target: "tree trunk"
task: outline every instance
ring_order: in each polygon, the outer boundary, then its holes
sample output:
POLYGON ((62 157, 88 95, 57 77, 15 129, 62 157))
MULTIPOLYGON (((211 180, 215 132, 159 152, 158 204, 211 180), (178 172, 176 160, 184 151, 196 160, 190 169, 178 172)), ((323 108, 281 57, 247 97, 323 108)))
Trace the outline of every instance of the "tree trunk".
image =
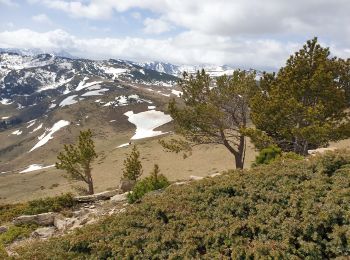
POLYGON ((93 179, 92 181, 91 171, 90 169, 86 169, 85 171, 86 181, 87 185, 88 183, 88 192, 90 195, 94 194, 93 179))
POLYGON ((92 179, 91 179, 88 184, 88 192, 90 195, 94 194, 94 189, 92 179))
POLYGON ((246 145, 245 141, 245 136, 240 135, 240 142, 238 148, 238 152, 237 152, 234 154, 235 158, 235 164, 237 169, 243 169, 244 165, 245 155, 245 145, 246 145))

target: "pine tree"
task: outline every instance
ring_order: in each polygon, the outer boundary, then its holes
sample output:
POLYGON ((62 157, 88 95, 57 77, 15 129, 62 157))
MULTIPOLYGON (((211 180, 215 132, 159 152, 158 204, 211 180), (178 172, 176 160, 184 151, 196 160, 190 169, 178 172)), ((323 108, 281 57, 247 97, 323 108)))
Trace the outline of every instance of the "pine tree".
POLYGON ((95 147, 92 138, 92 133, 90 129, 86 131, 81 131, 79 137, 78 144, 74 145, 64 145, 64 151, 59 153, 57 158, 60 162, 56 162, 56 168, 59 169, 66 170, 67 174, 65 177, 85 182, 88 186, 88 194, 93 194, 94 192, 93 181, 91 173, 92 168, 91 164, 98 156, 95 151, 95 147))
POLYGON ((347 98, 350 83, 349 79, 350 63, 331 56, 328 48, 321 47, 317 42, 317 38, 310 40, 297 52, 288 59, 285 67, 281 68, 277 74, 265 73, 260 83, 260 90, 251 101, 251 118, 261 136, 265 136, 265 140, 269 139, 285 151, 291 151, 305 156, 309 149, 327 145, 329 141, 342 139, 350 134, 349 113, 347 109, 349 105, 347 98))
POLYGON ((168 142, 162 140, 161 143, 166 149, 176 152, 185 151, 191 151, 192 146, 203 144, 220 144, 225 146, 230 153, 234 156, 236 168, 243 168, 245 158, 246 140, 245 135, 241 130, 246 127, 249 113, 248 106, 251 97, 256 89, 255 73, 251 73, 244 71, 236 71, 230 76, 224 76, 217 78, 215 81, 203 70, 195 75, 188 76, 185 72, 183 80, 180 81, 180 85, 183 91, 182 100, 184 104, 177 104, 174 98, 170 103, 168 108, 171 115, 174 120, 176 132, 184 138, 182 139, 173 139, 168 142))
POLYGON ((131 152, 128 156, 124 161, 123 179, 126 180, 136 181, 142 174, 142 165, 140 159, 140 153, 137 149, 136 145, 134 145, 131 152))

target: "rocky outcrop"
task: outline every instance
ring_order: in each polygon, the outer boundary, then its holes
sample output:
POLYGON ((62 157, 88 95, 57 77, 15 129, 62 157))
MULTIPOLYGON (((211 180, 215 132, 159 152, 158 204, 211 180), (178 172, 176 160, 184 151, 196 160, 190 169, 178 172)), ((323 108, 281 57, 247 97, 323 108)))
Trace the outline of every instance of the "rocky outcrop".
POLYGON ((121 180, 120 182, 119 189, 124 193, 132 190, 136 183, 136 181, 130 180, 121 180))
POLYGON ((34 238, 46 239, 51 237, 55 234, 56 230, 56 228, 54 227, 43 227, 36 229, 33 233, 32 231, 31 237, 34 238))
POLYGON ((51 212, 47 212, 49 213, 45 213, 34 215, 24 215, 17 217, 13 219, 13 224, 16 225, 29 224, 33 223, 38 225, 41 226, 52 226, 54 222, 55 213, 51 212))
POLYGON ((82 196, 78 196, 74 198, 75 201, 80 203, 85 202, 94 202, 100 200, 107 200, 116 195, 119 193, 119 190, 113 190, 109 191, 105 191, 103 192, 90 195, 82 196))
POLYGON ((122 194, 118 194, 112 197, 111 197, 110 201, 116 203, 123 202, 127 201, 127 196, 128 192, 122 194))
POLYGON ((334 151, 338 148, 332 147, 328 147, 326 148, 320 148, 313 150, 308 150, 308 154, 311 155, 322 154, 328 151, 334 151))

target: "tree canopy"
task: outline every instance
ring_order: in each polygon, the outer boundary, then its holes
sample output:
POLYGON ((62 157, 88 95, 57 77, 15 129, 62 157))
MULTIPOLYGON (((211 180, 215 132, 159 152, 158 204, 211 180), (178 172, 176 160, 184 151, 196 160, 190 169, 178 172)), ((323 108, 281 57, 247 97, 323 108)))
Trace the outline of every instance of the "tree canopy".
POLYGON ((56 162, 56 168, 59 169, 66 170, 67 174, 67 177, 84 182, 88 185, 88 189, 87 193, 92 194, 94 193, 93 181, 91 173, 92 168, 91 165, 92 161, 98 157, 97 153, 95 152, 95 148, 94 143, 92 139, 92 133, 90 129, 86 131, 81 131, 79 136, 78 143, 74 145, 64 145, 64 151, 60 152, 57 158, 60 162, 56 162))
POLYGON ((183 103, 177 103, 174 98, 169 104, 168 108, 171 115, 174 120, 176 132, 184 139, 173 139, 169 142, 161 141, 162 145, 169 150, 177 152, 185 150, 190 151, 193 146, 203 144, 222 144, 234 155, 236 168, 243 168, 245 155, 246 139, 241 129, 246 127, 249 113, 248 108, 249 100, 256 89, 255 73, 243 71, 235 71, 232 75, 228 76, 224 75, 214 80, 203 70, 195 75, 189 75, 185 72, 183 78, 179 84, 183 90, 182 99, 183 103))
POLYGON ((122 179, 127 180, 136 181, 142 174, 142 165, 140 159, 140 153, 137 149, 136 145, 134 145, 131 152, 128 156, 124 161, 124 167, 122 179))
POLYGON ((327 145, 329 141, 341 139, 349 135, 349 113, 347 109, 349 105, 349 62, 330 55, 329 48, 324 48, 317 42, 317 38, 310 40, 297 52, 288 59, 285 67, 281 68, 277 74, 271 73, 264 73, 260 83, 260 90, 251 100, 251 118, 257 129, 285 151, 291 151, 305 155, 309 149, 327 145))

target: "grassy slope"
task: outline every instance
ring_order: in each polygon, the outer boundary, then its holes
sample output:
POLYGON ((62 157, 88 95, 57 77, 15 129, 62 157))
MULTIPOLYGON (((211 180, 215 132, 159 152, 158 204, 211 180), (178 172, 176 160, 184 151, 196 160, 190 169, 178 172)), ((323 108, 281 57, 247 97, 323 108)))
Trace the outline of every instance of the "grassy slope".
POLYGON ((235 258, 253 256, 257 257, 278 256, 285 258, 303 258, 318 259, 350 255, 350 155, 338 153, 324 156, 316 160, 289 162, 276 162, 271 165, 244 171, 234 171, 218 177, 206 179, 181 186, 173 185, 161 193, 157 193, 146 196, 141 203, 129 208, 126 213, 109 217, 97 224, 86 227, 67 236, 43 242, 36 242, 18 250, 21 259, 70 259, 74 258, 87 259, 105 259, 109 257, 124 259, 135 257, 139 259, 158 259, 171 258, 180 259, 184 257, 213 259, 230 257, 235 258))

